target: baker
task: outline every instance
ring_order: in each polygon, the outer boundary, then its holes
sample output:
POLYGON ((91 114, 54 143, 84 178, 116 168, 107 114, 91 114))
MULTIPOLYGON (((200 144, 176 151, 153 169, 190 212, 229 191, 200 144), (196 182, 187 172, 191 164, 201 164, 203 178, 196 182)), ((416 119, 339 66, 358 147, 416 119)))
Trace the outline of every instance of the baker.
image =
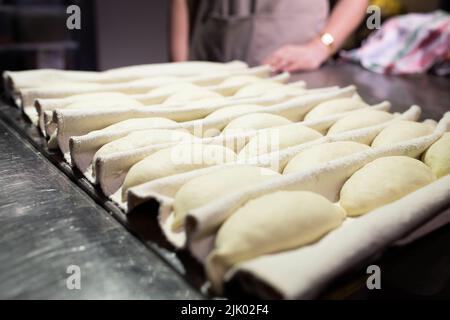
POLYGON ((199 60, 218 61, 243 60, 251 65, 270 64, 275 71, 295 71, 316 69, 323 63, 339 48, 363 20, 369 0, 339 0, 330 14, 328 0, 171 0, 171 25, 170 52, 172 61, 199 60))

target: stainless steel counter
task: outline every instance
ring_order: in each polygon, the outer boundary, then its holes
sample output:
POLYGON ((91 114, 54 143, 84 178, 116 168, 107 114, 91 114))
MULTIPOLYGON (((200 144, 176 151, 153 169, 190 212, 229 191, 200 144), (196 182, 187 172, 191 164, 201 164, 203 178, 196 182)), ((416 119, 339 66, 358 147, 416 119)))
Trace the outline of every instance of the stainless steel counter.
MULTIPOLYGON (((193 261, 183 253, 174 255, 156 227, 155 220, 149 217, 145 208, 127 217, 116 208, 94 188, 62 161, 59 155, 46 149, 45 144, 35 128, 23 120, 18 110, 6 105, 0 105, 0 298, 35 298, 50 299, 55 298, 74 299, 107 298, 190 299, 204 298, 198 289, 203 276, 193 261), (66 288, 67 268, 70 264, 81 267, 81 290, 70 290, 66 288)), ((399 297, 450 297, 450 224, 407 246, 389 249, 377 262, 382 268, 382 291, 376 292, 365 289, 365 266, 339 279, 324 293, 324 297, 392 298, 399 297)), ((392 101, 395 111, 403 111, 412 104, 423 106, 423 118, 440 118, 444 112, 450 110, 450 79, 430 76, 396 77, 378 75, 364 70, 354 65, 338 64, 325 66, 320 70, 294 76, 307 81, 309 87, 356 84, 362 97, 369 102, 392 101)))
POLYGON ((361 96, 369 103, 376 103, 386 100, 390 101, 393 105, 392 111, 404 111, 409 107, 414 104, 421 106, 423 111, 422 118, 440 119, 445 112, 450 110, 450 77, 440 77, 428 75, 392 76, 373 73, 354 64, 338 62, 323 67, 319 70, 300 74, 294 75, 294 79, 300 79, 305 80, 309 88, 339 85, 339 86, 356 85, 361 96))
POLYGON ((202 296, 192 287, 168 264, 133 236, 105 210, 97 204, 85 193, 20 135, 0 120, 0 298, 74 299, 96 299, 100 298, 115 299, 196 299, 202 296), (81 290, 69 290, 66 285, 66 279, 71 275, 66 272, 69 265, 76 265, 80 267, 81 275, 81 290))

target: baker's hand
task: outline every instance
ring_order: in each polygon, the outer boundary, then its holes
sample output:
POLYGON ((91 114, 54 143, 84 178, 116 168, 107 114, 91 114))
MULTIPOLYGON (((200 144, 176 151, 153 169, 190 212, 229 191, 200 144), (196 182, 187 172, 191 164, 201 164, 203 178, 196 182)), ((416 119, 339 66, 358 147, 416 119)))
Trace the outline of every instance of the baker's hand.
POLYGON ((287 71, 291 72, 305 70, 313 70, 318 68, 328 59, 331 54, 330 49, 322 43, 319 39, 315 39, 304 45, 286 45, 280 48, 263 60, 263 64, 271 65, 274 71, 287 71))

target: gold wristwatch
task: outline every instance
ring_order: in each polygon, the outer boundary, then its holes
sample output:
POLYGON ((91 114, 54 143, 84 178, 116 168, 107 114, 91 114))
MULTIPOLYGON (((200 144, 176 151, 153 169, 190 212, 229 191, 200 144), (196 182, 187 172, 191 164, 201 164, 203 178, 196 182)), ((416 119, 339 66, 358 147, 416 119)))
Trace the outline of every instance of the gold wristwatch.
POLYGON ((326 46, 331 50, 329 51, 334 51, 334 44, 335 40, 333 36, 329 33, 322 33, 320 37, 320 41, 326 46))

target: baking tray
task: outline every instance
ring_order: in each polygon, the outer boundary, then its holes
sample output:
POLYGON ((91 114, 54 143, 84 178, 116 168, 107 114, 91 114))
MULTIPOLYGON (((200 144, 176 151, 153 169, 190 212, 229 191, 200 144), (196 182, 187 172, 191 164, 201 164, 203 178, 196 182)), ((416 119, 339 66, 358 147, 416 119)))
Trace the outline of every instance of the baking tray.
MULTIPOLYGON (((0 117, 23 138, 29 142, 43 155, 75 183, 133 235, 141 241, 147 248, 155 253, 170 266, 173 270, 181 275, 185 280, 202 293, 205 298, 214 298, 201 288, 206 279, 202 266, 186 251, 175 251, 173 246, 166 240, 158 225, 157 216, 153 213, 157 211, 156 203, 149 202, 133 210, 131 214, 127 215, 114 203, 104 195, 98 187, 91 184, 77 169, 70 166, 64 159, 62 154, 58 151, 49 150, 45 138, 40 134, 39 129, 32 124, 22 113, 20 109, 13 106, 13 102, 3 99, 0 103, 0 117)), ((359 266, 337 279, 322 293, 321 298, 338 299, 353 297, 358 297, 361 291, 365 291, 365 281, 367 276, 363 267, 359 266)), ((227 292, 227 297, 234 298, 250 298, 247 294, 231 286, 227 292)), ((391 263, 393 256, 387 252, 387 263, 391 263)), ((379 260, 381 256, 374 256, 371 261, 379 260)), ((399 249, 387 249, 392 252, 399 249)), ((383 264, 380 260, 377 264, 383 264)))

